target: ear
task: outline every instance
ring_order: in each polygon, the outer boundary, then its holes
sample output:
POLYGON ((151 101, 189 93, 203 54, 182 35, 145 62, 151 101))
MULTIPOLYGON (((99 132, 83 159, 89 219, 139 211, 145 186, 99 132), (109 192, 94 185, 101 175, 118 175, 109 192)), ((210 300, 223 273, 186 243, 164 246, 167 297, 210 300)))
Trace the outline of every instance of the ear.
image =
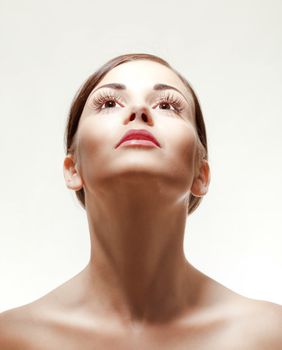
POLYGON ((205 195, 207 193, 210 181, 210 170, 208 161, 204 159, 201 160, 200 168, 198 172, 198 174, 194 179, 191 188, 191 193, 196 197, 201 197, 205 195))
POLYGON ((82 178, 81 177, 79 173, 76 169, 74 160, 73 155, 69 154, 65 157, 63 167, 65 181, 68 188, 73 190, 76 191, 80 190, 83 186, 82 178))

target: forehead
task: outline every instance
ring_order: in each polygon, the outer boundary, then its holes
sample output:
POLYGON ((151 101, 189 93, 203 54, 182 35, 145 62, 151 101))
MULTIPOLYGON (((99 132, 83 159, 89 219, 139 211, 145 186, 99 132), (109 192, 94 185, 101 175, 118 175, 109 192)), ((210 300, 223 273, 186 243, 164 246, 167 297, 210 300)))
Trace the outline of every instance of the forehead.
POLYGON ((167 67, 159 63, 153 61, 145 60, 138 60, 124 63, 116 67, 109 71, 97 85, 95 89, 105 84, 114 82, 119 83, 126 85, 127 89, 131 90, 135 90, 139 92, 142 90, 146 91, 153 88, 154 84, 165 84, 170 85, 176 88, 181 91, 188 101, 192 101, 192 95, 188 89, 177 75, 177 74, 167 67))

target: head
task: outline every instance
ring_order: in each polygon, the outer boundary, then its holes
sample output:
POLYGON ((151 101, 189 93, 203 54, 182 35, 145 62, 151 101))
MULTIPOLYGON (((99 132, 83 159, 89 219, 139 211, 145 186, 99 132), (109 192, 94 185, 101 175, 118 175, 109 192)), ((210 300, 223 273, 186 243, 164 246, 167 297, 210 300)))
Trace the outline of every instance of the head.
MULTIPOLYGON (((85 138, 94 136, 85 130, 90 130, 90 123, 92 131, 96 128, 96 135, 102 141, 102 132, 109 131, 113 134, 122 132, 118 139, 123 136, 124 132, 131 128, 129 124, 135 117, 140 119, 132 121, 132 128, 149 128, 155 137, 163 132, 163 138, 171 141, 171 146, 175 145, 180 157, 187 156, 188 162, 184 169, 190 169, 191 180, 187 214, 191 214, 199 205, 208 188, 210 178, 209 174, 207 141, 205 125, 200 105, 195 93, 187 80, 164 60, 157 56, 149 54, 126 54, 114 58, 107 62, 86 80, 75 96, 71 106, 65 132, 65 153, 71 158, 65 158, 64 168, 71 168, 69 161, 74 160, 77 165, 73 172, 72 186, 81 205, 85 209, 85 193, 82 180, 82 174, 78 172, 79 164, 79 138, 78 131, 81 124, 84 131, 85 138), (118 83, 126 86, 126 90, 117 90, 99 87, 110 83, 118 83), (178 91, 172 89, 167 90, 159 89, 154 91, 153 87, 156 83, 175 87, 178 91), (103 114, 112 117, 100 119, 103 114), (89 118, 90 115, 95 115, 95 120, 89 118), (97 130, 102 125, 101 131, 97 130), (108 108, 104 108, 106 103, 108 108), (159 132, 155 133, 154 129, 159 132)), ((112 135, 112 141, 117 140, 117 135, 112 135)), ((66 181, 71 181, 69 180, 65 174, 66 181)), ((85 170, 84 176, 88 177, 85 170)))

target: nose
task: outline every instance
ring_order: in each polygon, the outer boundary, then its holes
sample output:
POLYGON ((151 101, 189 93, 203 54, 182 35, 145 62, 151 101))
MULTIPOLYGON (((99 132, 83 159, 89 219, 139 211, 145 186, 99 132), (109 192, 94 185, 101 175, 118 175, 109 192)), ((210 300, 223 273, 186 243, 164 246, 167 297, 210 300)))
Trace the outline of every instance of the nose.
POLYGON ((140 106, 136 106, 132 108, 130 115, 129 121, 134 121, 135 119, 146 122, 147 124, 152 125, 153 125, 153 119, 151 114, 149 110, 146 106, 142 105, 140 106))

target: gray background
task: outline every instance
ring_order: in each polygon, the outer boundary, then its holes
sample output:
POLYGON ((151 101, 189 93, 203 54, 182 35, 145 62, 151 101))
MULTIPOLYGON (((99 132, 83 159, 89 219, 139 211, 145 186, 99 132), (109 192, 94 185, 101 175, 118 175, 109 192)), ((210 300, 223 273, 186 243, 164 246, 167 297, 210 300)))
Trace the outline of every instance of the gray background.
POLYGON ((86 216, 72 192, 66 188, 63 176, 63 161, 64 157, 63 136, 67 115, 72 98, 83 81, 106 61, 120 54, 136 52, 152 53, 164 58, 190 81, 199 98, 206 122, 210 152, 211 180, 209 192, 196 212, 188 218, 186 228, 185 251, 188 258, 196 267, 229 288, 252 298, 263 299, 282 304, 282 256, 281 252, 282 240, 281 206, 282 190, 282 113, 281 93, 282 31, 281 18, 282 2, 277 0, 253 1, 105 1, 31 1, 1 0, 0 22, 1 28, 1 99, 0 110, 1 126, 0 149, 1 164, 0 277, 0 311, 28 303, 45 294, 76 274, 87 264, 89 257, 89 236, 86 216))

